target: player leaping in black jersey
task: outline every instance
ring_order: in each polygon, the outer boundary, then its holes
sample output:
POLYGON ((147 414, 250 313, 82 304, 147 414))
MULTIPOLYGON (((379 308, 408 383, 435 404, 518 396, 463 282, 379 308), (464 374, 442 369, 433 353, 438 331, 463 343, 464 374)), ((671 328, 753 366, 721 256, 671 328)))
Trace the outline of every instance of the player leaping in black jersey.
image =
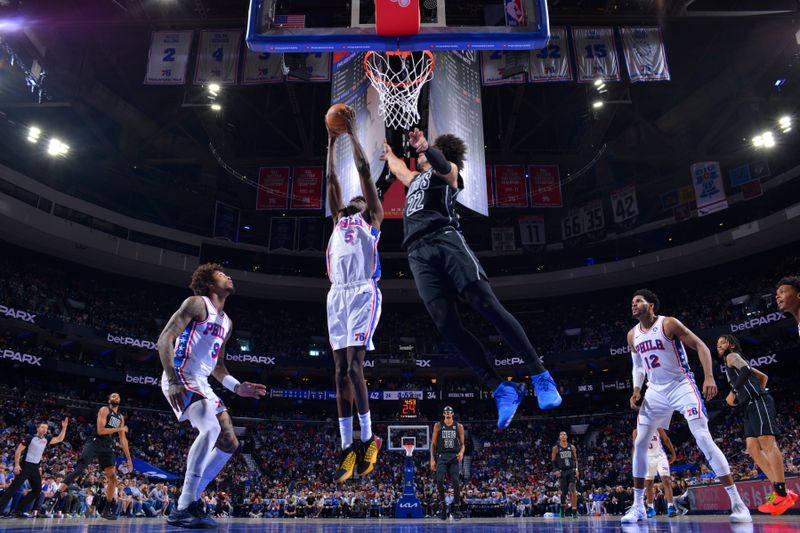
POLYGON ((404 236, 403 247, 408 253, 409 264, 421 298, 441 334, 456 347, 462 358, 493 391, 498 410, 498 429, 505 429, 510 423, 524 396, 525 384, 502 380, 489 361, 488 355, 478 339, 464 327, 459 315, 456 302, 459 297, 465 299, 475 310, 492 323, 515 355, 523 359, 530 370, 540 409, 553 409, 562 403, 553 378, 545 369, 521 325, 501 304, 493 292, 483 269, 461 233, 455 210, 455 199, 465 185, 461 176, 466 150, 465 142, 453 134, 440 135, 431 147, 422 132, 416 129, 410 133, 410 144, 416 151, 418 172, 410 170, 403 160, 393 154, 390 146, 385 142, 382 158, 388 162, 391 173, 408 188, 404 210, 404 236))

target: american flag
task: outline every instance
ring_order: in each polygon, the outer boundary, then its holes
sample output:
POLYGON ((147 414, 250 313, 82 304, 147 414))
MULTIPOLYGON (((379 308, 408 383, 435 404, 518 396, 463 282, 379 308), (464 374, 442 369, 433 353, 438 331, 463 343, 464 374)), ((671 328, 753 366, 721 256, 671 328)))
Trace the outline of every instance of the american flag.
POLYGON ((273 27, 278 28, 305 28, 305 15, 275 15, 273 22, 273 27))

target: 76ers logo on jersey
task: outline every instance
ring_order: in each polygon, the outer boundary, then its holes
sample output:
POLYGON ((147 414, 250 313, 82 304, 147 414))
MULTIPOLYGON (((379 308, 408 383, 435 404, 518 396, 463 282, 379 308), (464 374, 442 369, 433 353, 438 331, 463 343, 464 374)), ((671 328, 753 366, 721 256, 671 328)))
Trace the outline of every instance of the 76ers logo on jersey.
POLYGON ((697 406, 687 406, 685 409, 685 416, 686 420, 692 420, 698 418, 700 415, 700 411, 697 406))
POLYGON ((366 334, 362 332, 360 333, 355 333, 354 336, 354 341, 357 342, 365 342, 366 338, 366 334))

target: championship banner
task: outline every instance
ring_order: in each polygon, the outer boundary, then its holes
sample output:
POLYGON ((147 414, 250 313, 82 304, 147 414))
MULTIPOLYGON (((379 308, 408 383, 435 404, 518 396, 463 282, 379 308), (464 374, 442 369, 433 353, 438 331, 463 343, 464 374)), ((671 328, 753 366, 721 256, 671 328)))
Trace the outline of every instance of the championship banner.
POLYGON ((700 162, 692 164, 690 168, 695 192, 698 216, 704 216, 724 209, 728 207, 722 176, 718 162, 713 161, 711 162, 700 162))
POLYGON ((531 165, 527 167, 530 178, 531 188, 531 207, 562 207, 562 198, 560 182, 560 174, 558 165, 531 165))
POLYGON ((660 27, 624 27, 620 29, 627 68, 631 82, 656 81, 669 81, 670 77, 660 27))
POLYGON ((494 189, 494 184, 493 167, 490 165, 486 165, 486 172, 487 194, 487 202, 489 208, 496 207, 494 189))
POLYGON ((287 76, 287 81, 292 82, 329 82, 331 78, 331 53, 315 52, 317 53, 305 53, 306 59, 306 67, 308 79, 302 79, 291 76, 287 76))
POLYGON ((544 215, 529 215, 518 218, 518 222, 520 231, 520 241, 523 247, 534 247, 541 246, 546 244, 544 215))
POLYGON ((613 28, 572 28, 575 48, 574 52, 578 73, 578 82, 585 83, 594 82, 595 80, 614 81, 620 81, 619 62, 617 56, 613 28))
POLYGON ((324 248, 324 219, 317 217, 299 217, 298 226, 298 251, 322 251, 324 248))
POLYGON ((194 80, 194 85, 202 85, 213 82, 223 85, 231 85, 237 83, 241 35, 241 30, 216 31, 212 30, 201 30, 197 53, 197 59, 194 80))
POLYGON ((604 212, 601 199, 597 199, 589 202, 581 207, 581 211, 583 216, 583 224, 582 228, 584 233, 587 233, 602 230, 605 226, 604 212))
POLYGON ((517 84, 525 82, 525 71, 507 78, 503 78, 502 73, 508 67, 507 62, 509 59, 503 51, 496 50, 494 51, 484 51, 480 52, 481 64, 481 84, 489 86, 507 84, 517 84))
POLYGON ((639 212, 635 186, 632 185, 613 191, 610 196, 611 204, 614 222, 618 224, 638 216, 639 212))
POLYGON ((261 167, 259 171, 256 210, 283 210, 288 209, 289 203, 289 167, 261 167))
POLYGON ((245 48, 245 55, 243 72, 241 80, 241 85, 251 85, 283 82, 283 74, 281 68, 281 54, 277 53, 258 53, 245 48))
POLYGON ((290 203, 290 209, 322 209, 322 204, 323 172, 323 167, 294 167, 292 171, 290 203))
POLYGON ((495 177, 496 199, 497 207, 512 207, 521 208, 528 207, 528 198, 525 173, 525 168, 521 165, 495 165, 495 177))
POLYGON ((294 217, 272 217, 270 227, 269 251, 282 250, 295 250, 295 241, 296 225, 297 219, 294 217))
POLYGON ((155 85, 181 85, 185 83, 189 54, 191 47, 193 35, 193 31, 156 31, 152 32, 148 63, 144 84, 155 85))
POLYGON ((568 33, 566 27, 551 27, 549 40, 544 48, 537 50, 532 50, 530 54, 530 63, 528 75, 529 81, 533 83, 573 81, 573 75, 569 53, 568 33))

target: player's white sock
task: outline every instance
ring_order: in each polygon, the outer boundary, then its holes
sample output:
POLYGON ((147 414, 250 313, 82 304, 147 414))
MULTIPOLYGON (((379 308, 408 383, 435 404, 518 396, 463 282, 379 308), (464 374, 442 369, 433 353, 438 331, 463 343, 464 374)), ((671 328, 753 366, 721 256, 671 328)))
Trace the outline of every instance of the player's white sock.
POLYGON ((640 507, 644 505, 644 496, 645 490, 642 488, 633 488, 634 496, 634 501, 633 505, 636 507, 640 507))
POLYGON ((728 495, 731 502, 732 507, 739 504, 744 504, 738 492, 738 490, 735 484, 732 485, 724 487, 728 495))
POLYGON ((352 417, 339 417, 339 426, 342 443, 341 446, 343 450, 350 446, 353 442, 353 421, 352 417))
POLYGON ((366 413, 358 415, 360 427, 360 437, 362 442, 368 441, 372 436, 371 422, 371 418, 370 411, 367 411, 366 413))
POLYGON ((204 463, 200 482, 195 490, 195 495, 194 500, 197 500, 208 485, 217 475, 222 469, 231 457, 231 453, 225 452, 216 447, 210 452, 210 454, 204 463))

